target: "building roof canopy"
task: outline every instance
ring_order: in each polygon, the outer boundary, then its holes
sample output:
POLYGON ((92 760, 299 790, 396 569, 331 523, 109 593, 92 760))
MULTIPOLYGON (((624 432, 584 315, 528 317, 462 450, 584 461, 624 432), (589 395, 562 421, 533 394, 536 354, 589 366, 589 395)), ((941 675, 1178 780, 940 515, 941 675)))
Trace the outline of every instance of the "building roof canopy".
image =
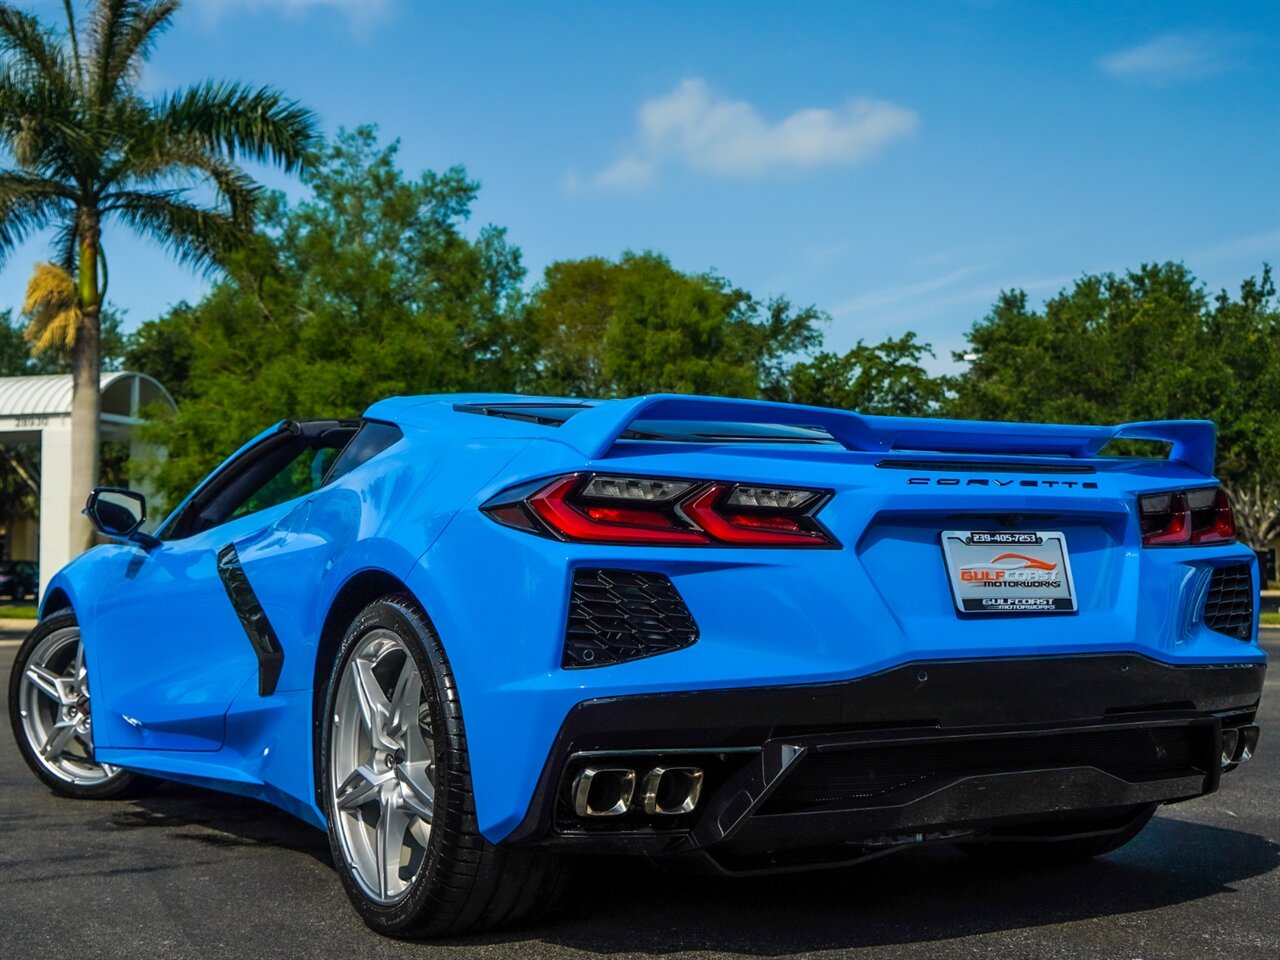
MULTIPOLYGON (((68 416, 71 411, 73 379, 70 374, 0 378, 0 417, 51 416, 68 416)), ((103 373, 101 378, 102 414, 113 418, 140 419, 147 406, 160 404, 176 410, 176 404, 166 388, 153 378, 144 374, 120 371, 103 373)))

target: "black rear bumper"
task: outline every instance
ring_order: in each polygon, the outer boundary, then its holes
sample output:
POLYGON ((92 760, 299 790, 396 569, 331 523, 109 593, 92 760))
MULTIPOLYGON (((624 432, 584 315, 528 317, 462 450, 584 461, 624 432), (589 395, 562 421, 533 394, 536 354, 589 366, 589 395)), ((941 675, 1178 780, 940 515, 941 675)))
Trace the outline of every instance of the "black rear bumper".
POLYGON ((1149 804, 1187 799, 1214 791, 1219 784, 1222 729, 1253 723, 1266 665, 1168 666, 1134 654, 914 663, 851 682, 608 698, 581 703, 570 713, 560 731, 526 818, 504 842, 662 855, 705 854, 726 870, 861 857, 867 852, 915 840, 969 836, 1032 821, 1127 815, 1149 804), (647 817, 639 810, 615 818, 589 819, 576 816, 568 794, 583 766, 631 766, 641 773, 652 766, 691 764, 707 771, 703 796, 693 813, 663 818, 647 817))

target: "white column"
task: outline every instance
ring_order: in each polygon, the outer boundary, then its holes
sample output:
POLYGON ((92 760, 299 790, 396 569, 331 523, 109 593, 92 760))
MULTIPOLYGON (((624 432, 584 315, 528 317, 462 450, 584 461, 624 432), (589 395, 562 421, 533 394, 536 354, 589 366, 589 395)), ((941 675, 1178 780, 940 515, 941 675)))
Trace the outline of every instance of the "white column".
POLYGON ((72 558, 71 536, 73 520, 84 505, 71 503, 71 433, 69 417, 52 418, 41 434, 41 471, 39 567, 41 598, 51 578, 72 558))

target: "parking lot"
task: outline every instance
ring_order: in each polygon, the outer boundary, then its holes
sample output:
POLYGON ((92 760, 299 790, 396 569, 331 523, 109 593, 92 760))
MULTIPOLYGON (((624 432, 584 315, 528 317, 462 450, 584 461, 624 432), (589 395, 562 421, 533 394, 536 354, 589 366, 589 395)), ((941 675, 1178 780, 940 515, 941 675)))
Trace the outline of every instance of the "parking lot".
MULTIPOLYGON (((577 880, 559 913, 538 925, 467 941, 409 944, 382 939, 363 928, 339 888, 322 834, 263 804, 169 784, 139 801, 91 803, 55 799, 29 775, 4 728, 0 740, 0 944, 6 957, 495 957, 566 957, 602 954, 772 957, 799 954, 908 958, 1275 958, 1280 953, 1280 673, 1274 670, 1260 716, 1264 729, 1259 758, 1227 779, 1216 796, 1164 809, 1136 842, 1103 860, 1044 874, 976 863, 945 847, 916 850, 846 870, 767 879, 735 880, 668 874, 631 861, 596 862, 577 880)), ((7 681, 18 634, 0 631, 0 673, 7 681)), ((1280 652, 1280 630, 1267 630, 1264 639, 1273 656, 1280 652)))

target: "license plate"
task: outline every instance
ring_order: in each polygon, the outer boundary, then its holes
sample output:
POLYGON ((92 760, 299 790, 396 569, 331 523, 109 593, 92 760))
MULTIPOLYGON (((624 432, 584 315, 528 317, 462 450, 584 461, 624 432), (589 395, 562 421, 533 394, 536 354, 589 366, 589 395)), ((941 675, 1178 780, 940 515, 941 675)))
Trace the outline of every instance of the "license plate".
POLYGON ((1051 613, 1074 612, 1077 608, 1065 537, 1061 532, 1031 531, 945 531, 941 533, 944 558, 957 610, 967 613, 1051 613))

